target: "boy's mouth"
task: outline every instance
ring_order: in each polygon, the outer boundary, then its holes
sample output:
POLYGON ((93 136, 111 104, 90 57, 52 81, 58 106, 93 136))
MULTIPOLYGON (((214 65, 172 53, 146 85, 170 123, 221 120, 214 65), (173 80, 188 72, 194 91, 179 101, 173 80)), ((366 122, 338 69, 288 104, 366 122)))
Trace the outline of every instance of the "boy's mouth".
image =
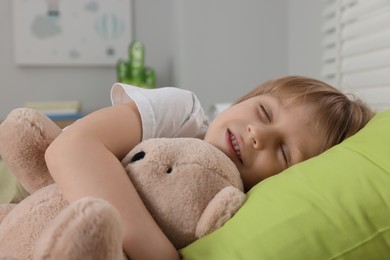
POLYGON ((241 164, 242 163, 243 163, 240 149, 239 144, 234 134, 228 129, 227 132, 229 143, 234 153, 237 157, 241 164))

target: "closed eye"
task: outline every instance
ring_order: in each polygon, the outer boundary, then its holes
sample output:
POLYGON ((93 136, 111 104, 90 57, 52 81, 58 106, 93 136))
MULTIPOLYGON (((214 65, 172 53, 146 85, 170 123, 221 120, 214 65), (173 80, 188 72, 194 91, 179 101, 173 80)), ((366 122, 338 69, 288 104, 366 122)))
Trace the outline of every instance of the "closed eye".
POLYGON ((269 122, 271 122, 271 118, 268 112, 264 106, 262 105, 260 105, 260 108, 262 112, 267 118, 269 122))
MULTIPOLYGON (((281 153, 286 166, 288 167, 289 166, 289 162, 287 154, 282 144, 280 146, 281 153)), ((264 105, 260 105, 260 109, 262 113, 266 116, 267 120, 271 123, 272 121, 271 117, 269 113, 265 107, 264 105)))
POLYGON ((283 146, 284 145, 280 145, 280 147, 283 159, 284 160, 287 167, 289 166, 289 164, 288 160, 287 155, 283 146))

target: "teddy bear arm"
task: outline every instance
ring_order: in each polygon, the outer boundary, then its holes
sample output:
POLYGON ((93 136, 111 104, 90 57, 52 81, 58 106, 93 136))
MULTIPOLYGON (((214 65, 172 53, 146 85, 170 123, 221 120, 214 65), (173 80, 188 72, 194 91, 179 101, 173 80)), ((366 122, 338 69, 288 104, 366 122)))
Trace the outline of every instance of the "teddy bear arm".
POLYGON ((197 238, 204 236, 212 232, 220 227, 229 219, 235 214, 245 201, 246 197, 245 193, 236 188, 232 186, 227 186, 217 193, 213 198, 208 204, 200 217, 196 227, 195 234, 197 238))

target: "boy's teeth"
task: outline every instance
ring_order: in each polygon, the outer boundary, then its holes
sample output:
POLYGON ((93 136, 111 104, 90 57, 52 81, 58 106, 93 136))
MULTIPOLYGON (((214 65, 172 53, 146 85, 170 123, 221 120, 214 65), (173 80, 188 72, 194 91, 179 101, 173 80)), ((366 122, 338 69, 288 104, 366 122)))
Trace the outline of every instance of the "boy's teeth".
POLYGON ((235 151, 239 158, 240 158, 240 153, 239 146, 234 135, 231 134, 230 137, 233 147, 235 151))

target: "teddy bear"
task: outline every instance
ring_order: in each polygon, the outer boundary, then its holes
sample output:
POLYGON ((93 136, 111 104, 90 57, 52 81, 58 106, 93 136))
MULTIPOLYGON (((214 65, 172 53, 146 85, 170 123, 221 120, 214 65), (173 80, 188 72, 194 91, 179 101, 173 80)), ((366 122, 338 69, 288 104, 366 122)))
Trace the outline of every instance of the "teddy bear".
MULTIPOLYGON (((17 204, 0 204, 0 259, 125 259, 122 247, 122 235, 121 221, 118 211, 106 201, 90 197, 83 198, 69 204, 64 198, 47 169, 44 159, 45 150, 62 131, 55 123, 46 116, 34 110, 26 108, 19 108, 12 111, 0 125, 0 154, 7 166, 30 195, 17 204)), ((176 248, 179 249, 221 227, 239 209, 246 199, 240 174, 232 161, 222 152, 205 141, 193 138, 156 138, 141 142, 122 159, 122 164, 145 205, 157 223, 176 248)))

